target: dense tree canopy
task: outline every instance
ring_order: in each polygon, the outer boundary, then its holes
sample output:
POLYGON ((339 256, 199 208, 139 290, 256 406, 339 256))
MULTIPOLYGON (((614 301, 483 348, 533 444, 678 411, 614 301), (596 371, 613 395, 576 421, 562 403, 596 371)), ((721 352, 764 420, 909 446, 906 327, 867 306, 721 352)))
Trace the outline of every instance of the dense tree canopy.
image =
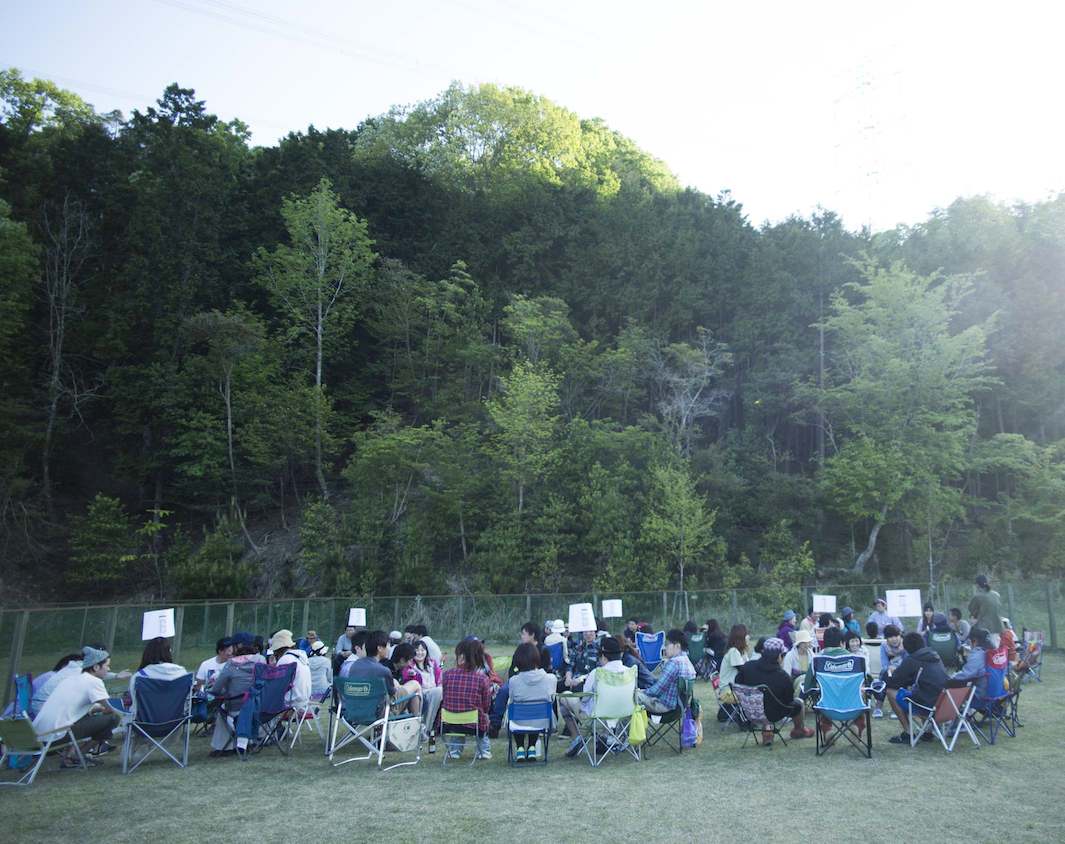
POLYGON ((103 115, 52 83, 0 72, 0 585, 10 599, 260 593, 413 592, 700 587, 852 573, 881 579, 968 575, 976 566, 1022 576, 1061 567, 1065 482, 1065 197, 1017 207, 966 197, 917 224, 888 232, 848 231, 829 210, 756 229, 735 199, 682 188, 666 167, 605 126, 517 88, 454 85, 433 100, 368 119, 354 129, 292 133, 270 148, 252 146, 243 123, 219 121, 191 91, 173 84, 145 111, 103 115))

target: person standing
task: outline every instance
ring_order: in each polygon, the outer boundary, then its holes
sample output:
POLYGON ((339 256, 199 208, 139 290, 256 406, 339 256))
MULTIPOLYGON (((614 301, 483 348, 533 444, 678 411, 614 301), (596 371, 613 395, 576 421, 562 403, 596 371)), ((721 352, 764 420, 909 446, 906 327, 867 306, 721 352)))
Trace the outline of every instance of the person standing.
POLYGON ((970 602, 968 609, 971 620, 971 627, 985 629, 993 636, 992 643, 997 646, 997 638, 1003 630, 1001 606, 1001 597, 998 592, 991 589, 988 577, 983 574, 978 574, 975 579, 976 592, 970 602))

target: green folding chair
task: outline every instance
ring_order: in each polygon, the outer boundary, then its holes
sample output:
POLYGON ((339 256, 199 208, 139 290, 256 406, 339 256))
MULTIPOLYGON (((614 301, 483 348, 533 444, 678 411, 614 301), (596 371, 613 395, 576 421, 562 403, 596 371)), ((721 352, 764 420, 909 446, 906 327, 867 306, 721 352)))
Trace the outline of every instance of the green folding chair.
POLYGON ((688 679, 677 679, 677 686, 678 703, 674 709, 659 716, 649 712, 648 732, 646 745, 650 747, 662 741, 676 753, 681 753, 683 749, 682 740, 682 727, 684 714, 692 703, 694 690, 694 680, 688 679), (657 724, 652 720, 656 717, 661 718, 657 724), (674 735, 676 741, 671 740, 674 735))
POLYGON ((35 761, 18 780, 0 781, 0 786, 32 785, 48 754, 64 748, 72 743, 82 771, 88 767, 70 726, 58 729, 42 736, 36 733, 29 718, 9 718, 0 720, 0 742, 3 746, 3 752, 0 756, 0 770, 3 770, 9 757, 14 756, 23 756, 36 757, 35 761))
MULTIPOLYGON (((445 745, 442 764, 446 765, 450 756, 450 750, 447 745, 446 741, 449 736, 453 737, 474 738, 475 744, 483 734, 479 725, 479 711, 475 709, 467 710, 460 712, 453 712, 441 707, 440 714, 442 739, 445 745)), ((477 752, 475 747, 471 767, 477 760, 477 752)))

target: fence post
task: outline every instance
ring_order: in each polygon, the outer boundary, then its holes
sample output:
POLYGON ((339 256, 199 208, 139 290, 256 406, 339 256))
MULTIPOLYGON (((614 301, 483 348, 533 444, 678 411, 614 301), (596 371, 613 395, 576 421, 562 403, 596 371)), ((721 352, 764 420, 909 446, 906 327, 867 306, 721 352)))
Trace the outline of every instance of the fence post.
POLYGON ((662 610, 663 614, 662 623, 663 629, 669 626, 669 620, 667 598, 667 592, 662 590, 662 610))
POLYGON ((458 627, 457 638, 460 639, 466 635, 464 619, 464 602, 462 594, 458 595, 458 627))
POLYGON ((300 636, 305 636, 306 632, 309 628, 309 599, 304 599, 302 625, 300 632, 300 636))
POLYGON ((108 627, 106 637, 106 643, 108 651, 111 652, 114 650, 114 642, 117 630, 118 614, 118 605, 112 607, 112 612, 108 623, 108 627))
POLYGON ((8 670, 4 685, 3 703, 4 709, 13 697, 14 679, 19 670, 24 642, 29 619, 29 611, 23 611, 17 619, 13 635, 11 652, 9 657, 8 670))
POLYGON ((1049 580, 1045 582, 1045 593, 1046 593, 1050 640, 1051 648, 1058 649, 1056 622, 1054 615, 1051 585, 1049 580))
POLYGON ((203 621, 201 631, 200 642, 201 646, 206 646, 210 640, 208 637, 209 613, 209 604, 205 601, 203 609, 203 621))
POLYGON ((941 584, 943 600, 943 607, 944 615, 948 613, 952 603, 949 583, 945 581, 941 584))
POLYGON ((1015 630, 1017 627, 1017 620, 1014 614, 1014 590, 1012 582, 1007 582, 1007 610, 1010 621, 1015 630))
POLYGON ((183 633, 184 606, 178 606, 175 612, 175 632, 173 652, 173 658, 175 662, 179 662, 181 650, 182 635, 183 633))
POLYGON ((393 616, 393 620, 392 629, 399 629, 399 598, 398 596, 394 598, 393 616))
POLYGON ((731 623, 734 625, 739 623, 738 618, 738 598, 736 589, 730 590, 731 598, 731 615, 732 613, 731 623))
POLYGON ((230 637, 234 634, 234 626, 235 606, 232 602, 227 605, 225 628, 225 636, 230 637))
POLYGON ((526 609, 525 614, 527 619, 532 620, 531 607, 531 595, 527 592, 525 596, 526 600, 526 609))
POLYGON ((271 599, 268 603, 267 621, 266 628, 267 635, 272 635, 273 631, 273 602, 271 599))

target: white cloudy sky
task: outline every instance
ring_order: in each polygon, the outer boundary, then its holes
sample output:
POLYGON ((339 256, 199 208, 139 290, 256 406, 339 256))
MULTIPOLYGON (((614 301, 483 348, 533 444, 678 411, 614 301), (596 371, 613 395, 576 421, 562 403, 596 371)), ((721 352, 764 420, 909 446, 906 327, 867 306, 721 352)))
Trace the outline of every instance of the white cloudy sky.
POLYGON ((521 85, 587 117, 598 116, 668 164, 684 182, 709 193, 730 189, 755 223, 808 213, 819 204, 840 212, 849 226, 887 227, 916 221, 960 195, 987 193, 1006 201, 1042 199, 1065 188, 1065 111, 1062 106, 1064 7, 1050 3, 872 2, 726 3, 708 2, 417 0, 410 2, 235 0, 7 0, 0 9, 0 64, 54 79, 103 110, 145 107, 172 81, 194 89, 223 118, 239 116, 251 125, 256 143, 270 144, 291 129, 356 126, 366 116, 431 97, 454 80, 521 85))

